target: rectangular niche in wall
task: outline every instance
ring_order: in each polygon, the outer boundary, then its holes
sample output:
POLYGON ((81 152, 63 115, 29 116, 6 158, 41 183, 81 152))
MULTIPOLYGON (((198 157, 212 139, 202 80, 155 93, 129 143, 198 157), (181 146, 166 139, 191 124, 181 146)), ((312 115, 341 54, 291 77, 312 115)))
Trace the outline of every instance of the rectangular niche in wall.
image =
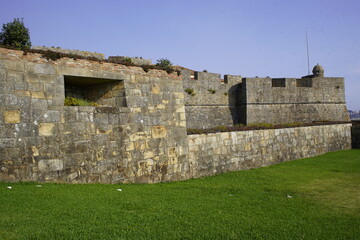
POLYGON ((300 79, 296 79, 296 86, 299 87, 312 87, 312 79, 310 78, 302 78, 300 79))
POLYGON ((126 100, 125 95, 124 84, 122 80, 118 80, 101 78, 85 77, 64 75, 65 93, 65 97, 72 97, 84 99, 96 102, 101 106, 118 107, 126 107, 126 100))
POLYGON ((280 78, 276 79, 272 79, 272 87, 286 87, 286 83, 285 78, 280 78))

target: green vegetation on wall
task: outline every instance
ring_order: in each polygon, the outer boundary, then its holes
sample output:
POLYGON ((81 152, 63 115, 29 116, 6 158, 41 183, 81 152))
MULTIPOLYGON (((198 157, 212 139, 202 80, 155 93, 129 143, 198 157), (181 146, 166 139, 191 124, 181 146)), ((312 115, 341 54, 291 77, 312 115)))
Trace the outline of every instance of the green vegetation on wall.
POLYGON ((77 98, 71 97, 66 97, 64 102, 64 106, 100 106, 95 102, 84 99, 77 98))

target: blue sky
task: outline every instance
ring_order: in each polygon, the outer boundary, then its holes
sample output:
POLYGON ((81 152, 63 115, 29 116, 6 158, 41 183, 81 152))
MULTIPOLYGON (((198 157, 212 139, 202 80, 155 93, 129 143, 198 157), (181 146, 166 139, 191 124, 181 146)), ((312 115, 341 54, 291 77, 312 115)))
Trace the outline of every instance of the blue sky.
POLYGON ((108 56, 138 56, 151 59, 168 58, 175 64, 201 71, 205 69, 210 72, 241 75, 245 77, 263 76, 278 77, 300 77, 307 74, 307 64, 305 31, 309 32, 310 68, 319 63, 325 68, 325 76, 343 76, 346 80, 346 97, 348 109, 360 110, 360 27, 360 1, 356 0, 238 0, 207 0, 105 0, 101 1, 87 0, 64 0, 60 1, 44 0, 0 0, 0 24, 9 22, 16 18, 24 18, 25 25, 29 28, 33 45, 41 45, 100 52, 108 56))

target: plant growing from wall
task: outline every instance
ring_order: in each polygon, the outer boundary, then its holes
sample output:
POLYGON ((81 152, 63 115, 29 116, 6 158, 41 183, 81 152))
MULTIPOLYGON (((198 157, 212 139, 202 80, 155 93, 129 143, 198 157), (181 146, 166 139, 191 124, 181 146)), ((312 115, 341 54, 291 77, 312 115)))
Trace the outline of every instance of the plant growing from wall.
POLYGON ((3 45, 7 47, 10 47, 18 49, 26 49, 31 47, 30 34, 28 28, 24 27, 23 19, 15 18, 13 22, 10 22, 2 25, 2 31, 0 34, 0 45, 3 45))
POLYGON ((208 89, 207 91, 212 94, 215 94, 216 92, 216 90, 212 89, 208 89))
POLYGON ((184 91, 188 94, 192 96, 196 96, 194 95, 196 94, 194 89, 190 88, 186 88, 184 91))
POLYGON ((71 97, 66 97, 64 102, 64 106, 94 106, 100 106, 95 102, 84 99, 77 98, 71 97))

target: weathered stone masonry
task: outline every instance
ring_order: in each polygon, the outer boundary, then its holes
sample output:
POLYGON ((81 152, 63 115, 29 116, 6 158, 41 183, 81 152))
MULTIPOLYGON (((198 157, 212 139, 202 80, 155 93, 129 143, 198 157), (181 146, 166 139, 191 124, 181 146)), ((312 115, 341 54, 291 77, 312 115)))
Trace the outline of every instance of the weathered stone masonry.
POLYGON ((176 74, 170 75, 162 71, 153 71, 146 73, 140 68, 107 63, 100 63, 82 60, 61 59, 55 62, 46 60, 37 54, 22 55, 20 51, 1 49, 0 72, 1 89, 0 98, 1 105, 0 126, 0 180, 5 181, 49 181, 72 182, 156 182, 189 178, 187 155, 187 142, 184 101, 184 96, 181 79, 176 74), (106 107, 64 107, 65 90, 64 79, 67 75, 91 79, 109 79, 124 85, 126 103, 121 102, 120 106, 106 107))
MULTIPOLYGON (((170 75, 163 71, 153 70, 146 73, 140 67, 128 67, 117 64, 63 58, 56 61, 46 60, 38 54, 23 55, 23 52, 0 48, 0 181, 38 181, 84 183, 98 182, 107 183, 130 182, 154 182, 180 180, 223 172, 250 168, 322 153, 350 147, 349 124, 277 130, 267 130, 209 135, 186 135, 187 124, 185 112, 184 88, 182 78, 175 73, 170 75), (80 107, 64 106, 65 95, 83 96, 99 103, 102 107, 80 107), (276 149, 281 149, 284 155, 278 156, 276 149), (316 147, 310 147, 316 143, 316 147)), ((225 87, 227 91, 237 91, 230 83, 225 87)), ((235 82, 241 79, 234 76, 235 82)))
POLYGON ((185 94, 185 99, 187 126, 190 128, 209 128, 217 126, 230 126, 241 123, 246 124, 264 122, 275 124, 297 122, 328 121, 350 121, 350 119, 345 104, 344 79, 339 77, 309 76, 301 78, 242 78, 241 76, 225 75, 223 80, 220 79, 220 74, 197 72, 192 77, 190 71, 182 70, 184 89, 189 88, 195 91, 194 95, 185 94))
POLYGON ((191 166, 192 176, 207 176, 215 174, 266 166, 286 161, 314 156, 333 151, 351 148, 351 124, 342 124, 338 125, 331 125, 304 127, 278 129, 258 130, 197 135, 189 135, 189 159, 191 166))

